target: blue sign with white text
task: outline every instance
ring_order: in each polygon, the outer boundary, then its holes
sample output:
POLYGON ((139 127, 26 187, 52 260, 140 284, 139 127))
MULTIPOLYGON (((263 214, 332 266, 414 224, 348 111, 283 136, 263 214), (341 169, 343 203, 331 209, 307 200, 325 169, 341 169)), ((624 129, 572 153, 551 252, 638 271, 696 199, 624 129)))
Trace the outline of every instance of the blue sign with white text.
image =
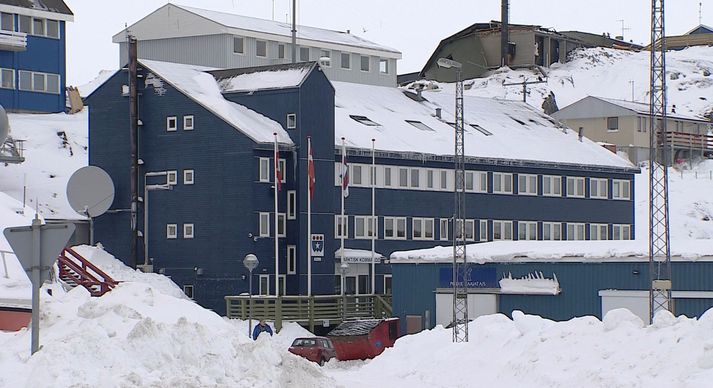
MULTIPOLYGON (((490 267, 482 267, 468 266, 466 276, 468 288, 499 288, 499 284, 497 278, 496 268, 490 267)), ((440 268, 439 277, 439 288, 453 288, 453 268, 440 268)), ((463 277, 460 273, 457 280, 459 286, 463 286, 463 277)))

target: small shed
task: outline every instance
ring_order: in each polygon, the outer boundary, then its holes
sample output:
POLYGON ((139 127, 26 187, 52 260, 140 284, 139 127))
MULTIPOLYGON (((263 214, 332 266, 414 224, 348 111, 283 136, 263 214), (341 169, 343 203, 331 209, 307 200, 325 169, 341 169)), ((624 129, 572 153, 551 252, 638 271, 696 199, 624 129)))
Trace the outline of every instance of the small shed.
POLYGON ((360 360, 373 358, 382 353, 385 348, 392 347, 399 335, 399 318, 390 318, 388 319, 374 319, 351 321, 347 321, 342 323, 334 329, 327 335, 331 340, 336 350, 338 359, 343 361, 346 360, 360 360))

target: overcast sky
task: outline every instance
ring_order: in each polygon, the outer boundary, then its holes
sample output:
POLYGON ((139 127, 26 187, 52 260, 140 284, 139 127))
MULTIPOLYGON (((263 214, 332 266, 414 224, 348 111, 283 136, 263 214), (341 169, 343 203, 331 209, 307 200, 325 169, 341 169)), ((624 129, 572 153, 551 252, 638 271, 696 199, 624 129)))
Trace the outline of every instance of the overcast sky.
MULTIPOLYGON (((351 32, 369 40, 398 49, 404 54, 398 65, 398 73, 419 71, 440 40, 474 23, 500 19, 500 0, 298 0, 298 24, 351 32)), ((68 85, 78 85, 89 81, 102 69, 118 69, 118 46, 111 42, 111 36, 122 30, 125 24, 130 25, 169 1, 163 0, 64 0, 75 13, 75 21, 67 26, 67 47, 68 85)), ((544 1, 522 0, 510 0, 510 19, 511 23, 536 24, 561 31, 577 30, 595 33, 609 32, 612 36, 621 35, 623 19, 625 39, 640 43, 649 43, 650 0, 548 0, 544 1)), ((290 13, 291 0, 182 0, 170 2, 202 8, 270 19, 275 7, 275 19, 285 21, 290 13)), ((676 0, 666 2, 666 25, 667 35, 683 34, 699 23, 699 2, 703 7, 703 24, 713 25, 713 0, 676 0)))

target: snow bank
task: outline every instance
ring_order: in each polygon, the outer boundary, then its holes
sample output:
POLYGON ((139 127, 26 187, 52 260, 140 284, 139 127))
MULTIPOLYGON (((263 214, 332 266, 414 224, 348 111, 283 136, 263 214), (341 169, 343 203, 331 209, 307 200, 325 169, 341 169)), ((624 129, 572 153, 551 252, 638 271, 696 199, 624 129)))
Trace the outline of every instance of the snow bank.
POLYGON ((512 320, 501 314, 480 317, 469 324, 469 343, 452 343, 452 331, 441 327, 399 339, 394 346, 370 362, 353 364, 346 366, 327 364, 327 373, 347 387, 379 386, 400 387, 465 387, 477 386, 545 388, 560 387, 592 388, 597 387, 708 387, 713 376, 713 342, 710 338, 710 332, 713 327, 713 309, 698 320, 659 314, 654 325, 645 328, 640 319, 627 310, 615 310, 606 315, 603 322, 593 317, 576 318, 565 322, 555 322, 514 311, 512 320))

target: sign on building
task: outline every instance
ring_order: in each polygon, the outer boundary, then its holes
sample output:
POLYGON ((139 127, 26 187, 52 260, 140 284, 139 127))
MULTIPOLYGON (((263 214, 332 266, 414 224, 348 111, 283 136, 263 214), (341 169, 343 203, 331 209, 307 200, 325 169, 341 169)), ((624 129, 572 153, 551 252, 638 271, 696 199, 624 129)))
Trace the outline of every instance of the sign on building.
MULTIPOLYGON (((469 266, 466 275, 468 288, 499 288, 496 270, 494 267, 479 267, 469 266)), ((440 268, 439 277, 439 288, 453 288, 453 270, 449 267, 444 267, 440 268)), ((463 278, 462 274, 458 274, 458 286, 463 287, 463 278)))
POLYGON ((311 250, 311 257, 316 261, 321 261, 321 258, 324 257, 324 234, 311 234, 311 242, 310 246, 311 250))

